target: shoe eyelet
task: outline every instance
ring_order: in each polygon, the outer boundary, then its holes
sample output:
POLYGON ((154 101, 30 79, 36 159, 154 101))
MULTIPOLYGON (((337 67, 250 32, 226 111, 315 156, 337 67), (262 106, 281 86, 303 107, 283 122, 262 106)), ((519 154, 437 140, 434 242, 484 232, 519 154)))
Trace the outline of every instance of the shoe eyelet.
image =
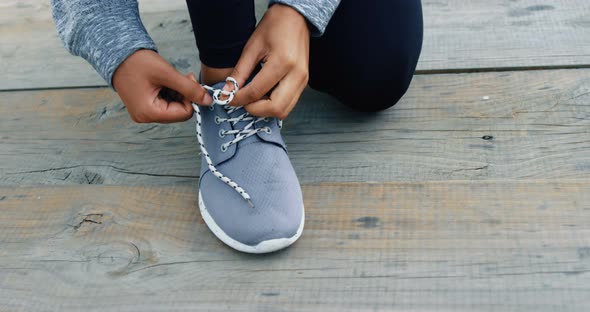
POLYGON ((224 129, 220 129, 219 132, 219 136, 220 138, 224 138, 225 136, 225 131, 224 129))
POLYGON ((265 122, 269 122, 270 119, 268 117, 264 117, 263 120, 265 122))
POLYGON ((228 149, 228 147, 224 144, 222 144, 221 147, 221 152, 226 152, 228 149))
POLYGON ((214 111, 214 107, 212 103, 209 107, 210 112, 211 111, 214 111))
POLYGON ((265 127, 264 129, 264 133, 265 132, 268 134, 272 134, 272 129, 269 127, 265 127))
POLYGON ((221 122, 220 118, 217 116, 215 116, 215 120, 214 118, 215 123, 219 125, 221 122))

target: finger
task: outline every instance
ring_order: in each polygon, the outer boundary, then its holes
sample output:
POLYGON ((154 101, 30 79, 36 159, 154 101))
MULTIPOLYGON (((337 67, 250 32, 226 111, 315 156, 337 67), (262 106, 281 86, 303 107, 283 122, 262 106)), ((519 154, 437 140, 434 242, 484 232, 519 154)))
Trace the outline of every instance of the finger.
POLYGON ((185 77, 173 68, 170 65, 170 68, 165 70, 159 75, 158 74, 157 82, 163 86, 174 90, 183 95, 186 100, 202 105, 208 105, 212 104, 213 100, 209 94, 197 81, 193 74, 191 73, 185 77))
POLYGON ((287 75, 290 67, 277 61, 270 60, 256 75, 250 83, 242 89, 241 89, 236 93, 231 105, 247 105, 259 100, 273 88, 287 75))
POLYGON ((146 118, 151 122, 168 123, 178 122, 185 121, 191 118, 193 114, 193 109, 190 101, 174 102, 168 102, 160 98, 155 98, 152 104, 148 110, 144 113, 146 118))
MULTIPOLYGON (((234 78, 237 82, 240 87, 243 86, 263 57, 262 49, 258 45, 252 44, 246 44, 242 53, 239 59, 230 76, 234 78)), ((229 91, 233 90, 233 85, 225 83, 223 90, 229 91)))
POLYGON ((301 94, 305 87, 305 83, 300 81, 297 76, 293 74, 294 75, 288 75, 281 81, 268 98, 260 100, 245 106, 245 109, 251 114, 255 116, 266 117, 275 117, 281 119, 285 119, 298 102, 301 94))

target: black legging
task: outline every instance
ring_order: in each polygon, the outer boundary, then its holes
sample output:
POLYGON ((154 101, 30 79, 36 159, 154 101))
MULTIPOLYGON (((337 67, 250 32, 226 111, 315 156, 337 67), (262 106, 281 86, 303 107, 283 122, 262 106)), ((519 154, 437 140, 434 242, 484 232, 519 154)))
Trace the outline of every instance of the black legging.
MULTIPOLYGON (((342 0, 322 37, 311 39, 310 50, 310 86, 315 89, 333 95, 346 105, 362 111, 376 111, 394 106, 407 90, 412 79, 421 50, 423 33, 421 0, 342 0)), ((240 56, 242 49, 255 28, 254 0, 187 0, 189 10, 202 63, 214 68, 226 68, 235 66, 240 56)))

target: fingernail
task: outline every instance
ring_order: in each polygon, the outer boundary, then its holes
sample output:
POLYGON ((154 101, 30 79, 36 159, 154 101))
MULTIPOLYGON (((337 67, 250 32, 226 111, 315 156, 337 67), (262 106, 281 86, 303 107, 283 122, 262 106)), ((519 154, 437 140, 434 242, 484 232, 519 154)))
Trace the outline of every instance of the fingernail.
POLYGON ((226 83, 223 88, 224 91, 230 91, 231 88, 230 88, 229 84, 226 83))
POLYGON ((208 91, 203 97, 203 104, 205 104, 209 105, 213 103, 213 98, 209 95, 208 91))

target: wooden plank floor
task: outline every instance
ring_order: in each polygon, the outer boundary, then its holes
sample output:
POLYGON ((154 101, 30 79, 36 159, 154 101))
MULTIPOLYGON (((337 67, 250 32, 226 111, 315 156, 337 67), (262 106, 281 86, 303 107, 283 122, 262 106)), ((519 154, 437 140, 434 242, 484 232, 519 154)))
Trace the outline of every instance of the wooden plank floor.
POLYGON ((74 186, 0 189, 3 211, 0 220, 0 300, 7 311, 53 310, 58 311, 163 311, 174 310, 247 311, 273 311, 414 310, 509 311, 525 309, 539 311, 582 311, 590 305, 590 182, 565 182, 529 181, 525 182, 481 181, 474 182, 374 183, 351 183, 307 184, 304 189, 308 220, 302 239, 286 251, 264 256, 253 256, 235 252, 224 246, 209 233, 196 208, 196 187, 74 186))
MULTIPOLYGON (((424 0, 425 42, 418 72, 407 95, 394 108, 378 114, 362 114, 345 109, 332 98, 307 89, 292 115, 285 121, 284 136, 304 190, 307 224, 302 238, 288 250, 265 256, 252 256, 231 251, 210 234, 198 212, 196 197, 200 155, 195 140, 193 122, 169 125, 133 125, 119 99, 84 62, 67 54, 56 37, 46 0, 17 0, 0 3, 0 225, 0 311, 584 311, 590 309, 590 48, 590 4, 583 0, 496 0, 492 1, 424 0)), ((184 1, 141 0, 140 6, 144 20, 164 56, 182 71, 198 71, 197 54, 184 1)), ((259 16, 265 3, 257 0, 259 16)))
MULTIPOLYGON (((418 67, 420 72, 439 72, 478 71, 492 69, 581 67, 590 67, 590 17, 590 3, 586 0, 496 0, 492 1, 470 0, 423 0, 423 6, 425 27, 423 52, 418 67)), ((2 41, 0 52, 0 89, 53 88, 67 86, 105 86, 104 82, 84 60, 69 56, 57 38, 49 10, 49 0, 19 0, 0 3, 0 37, 2 41)), ((199 72, 198 56, 184 0, 140 0, 143 22, 157 44, 161 53, 180 70, 199 72)), ((267 0, 257 0, 259 13, 265 7, 267 0)))
MULTIPOLYGON (((302 182, 420 181, 429 180, 553 178, 587 178, 590 170, 590 69, 416 76, 408 94, 392 109, 379 114, 361 114, 347 110, 331 98, 309 91, 285 123, 284 134, 293 162, 302 182)), ((131 123, 122 103, 110 89, 88 89, 3 92, 3 104, 0 109, 0 184, 10 185, 55 184, 194 184, 198 178, 200 159, 193 123, 166 125, 140 125, 131 123)))

